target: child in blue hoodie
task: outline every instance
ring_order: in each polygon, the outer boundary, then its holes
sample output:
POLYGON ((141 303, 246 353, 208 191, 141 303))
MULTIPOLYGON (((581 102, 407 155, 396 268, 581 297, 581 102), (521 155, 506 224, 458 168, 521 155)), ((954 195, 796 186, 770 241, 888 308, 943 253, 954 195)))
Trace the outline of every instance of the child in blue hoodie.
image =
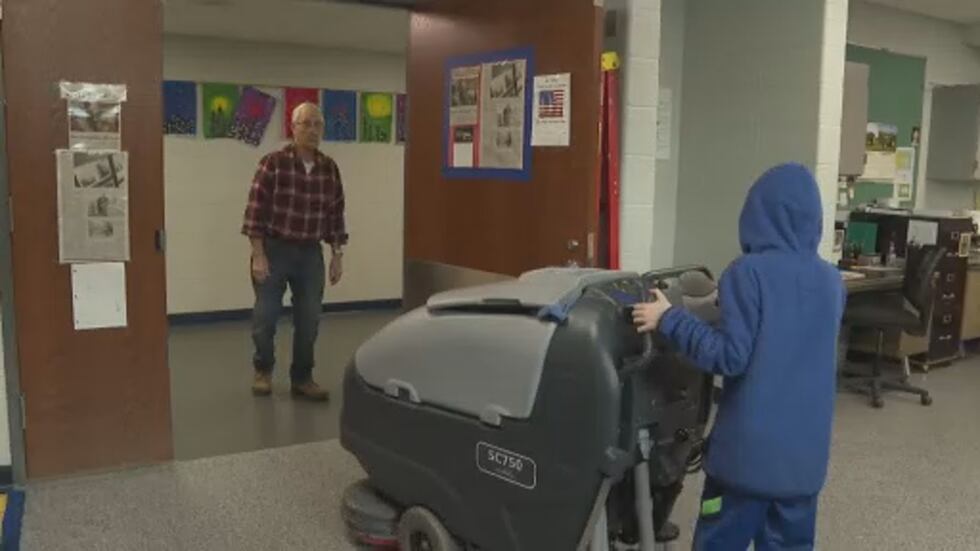
POLYGON ((741 551, 754 542, 756 550, 814 548, 817 497, 825 481, 829 457, 835 390, 837 341, 845 299, 842 278, 836 269, 816 254, 822 231, 822 210, 817 184, 805 166, 784 163, 769 170, 752 186, 741 213, 738 229, 743 255, 732 263, 720 279, 719 292, 722 320, 713 328, 679 307, 672 307, 665 296, 655 289, 656 301, 634 307, 634 319, 640 331, 658 330, 698 367, 725 380, 714 426, 708 441, 702 506, 694 540, 696 550, 741 551))

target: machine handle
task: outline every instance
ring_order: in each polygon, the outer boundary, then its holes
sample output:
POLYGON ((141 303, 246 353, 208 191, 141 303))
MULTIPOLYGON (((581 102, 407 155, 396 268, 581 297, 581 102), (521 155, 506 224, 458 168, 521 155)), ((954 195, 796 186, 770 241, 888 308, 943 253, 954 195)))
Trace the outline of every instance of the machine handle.
MULTIPOLYGON (((642 334, 643 342, 643 347, 640 356, 633 358, 627 360, 625 365, 621 372, 624 377, 641 370, 655 358, 659 350, 656 345, 654 331, 650 331, 642 334)), ((642 302, 654 302, 659 299, 655 295, 649 292, 649 289, 642 289, 642 302)), ((666 290, 670 287, 665 281, 657 279, 652 282, 653 286, 662 291, 666 290)), ((632 324, 632 307, 628 307, 627 314, 628 323, 632 324)))

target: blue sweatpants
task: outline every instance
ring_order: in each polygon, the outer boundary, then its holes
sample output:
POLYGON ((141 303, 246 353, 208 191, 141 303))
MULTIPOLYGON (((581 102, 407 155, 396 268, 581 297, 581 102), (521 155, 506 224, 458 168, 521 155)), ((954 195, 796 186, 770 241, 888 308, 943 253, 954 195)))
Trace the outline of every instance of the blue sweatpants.
POLYGON ((705 483, 702 499, 702 508, 695 532, 693 547, 695 551, 745 551, 753 541, 756 551, 810 550, 814 549, 817 504, 817 496, 792 499, 769 499, 745 496, 726 490, 709 478, 705 483))

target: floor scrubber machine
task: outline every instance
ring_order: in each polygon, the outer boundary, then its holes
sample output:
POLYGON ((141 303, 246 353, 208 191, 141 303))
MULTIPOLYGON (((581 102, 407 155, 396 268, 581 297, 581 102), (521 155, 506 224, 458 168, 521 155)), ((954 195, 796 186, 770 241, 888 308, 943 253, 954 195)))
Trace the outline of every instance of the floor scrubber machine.
POLYGON ((654 550, 669 524, 667 520, 685 475, 698 468, 711 404, 711 379, 696 371, 655 335, 639 335, 631 323, 631 305, 651 298, 648 290, 657 285, 675 305, 683 303, 710 322, 717 316, 716 289, 708 271, 695 268, 638 274, 590 269, 558 268, 532 271, 513 281, 451 291, 433 296, 427 304, 396 319, 360 347, 345 374, 340 442, 357 458, 369 477, 346 489, 341 509, 352 541, 367 548, 413 551, 604 551, 610 549, 654 550))

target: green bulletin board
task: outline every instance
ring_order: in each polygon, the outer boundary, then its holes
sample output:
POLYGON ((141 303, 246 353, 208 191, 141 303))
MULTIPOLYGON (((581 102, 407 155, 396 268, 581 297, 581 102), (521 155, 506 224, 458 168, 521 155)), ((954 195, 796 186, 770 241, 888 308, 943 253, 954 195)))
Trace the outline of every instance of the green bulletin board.
MULTIPOLYGON (((925 81, 926 59, 898 54, 888 51, 847 45, 846 60, 866 64, 870 67, 868 121, 898 125, 898 147, 911 147, 913 128, 921 128, 925 81)), ((893 194, 893 184, 889 182, 872 182, 860 181, 855 184, 852 205, 870 202, 875 199, 891 198, 893 194)), ((918 165, 921 151, 917 151, 915 180, 912 193, 912 205, 918 190, 918 165)))

